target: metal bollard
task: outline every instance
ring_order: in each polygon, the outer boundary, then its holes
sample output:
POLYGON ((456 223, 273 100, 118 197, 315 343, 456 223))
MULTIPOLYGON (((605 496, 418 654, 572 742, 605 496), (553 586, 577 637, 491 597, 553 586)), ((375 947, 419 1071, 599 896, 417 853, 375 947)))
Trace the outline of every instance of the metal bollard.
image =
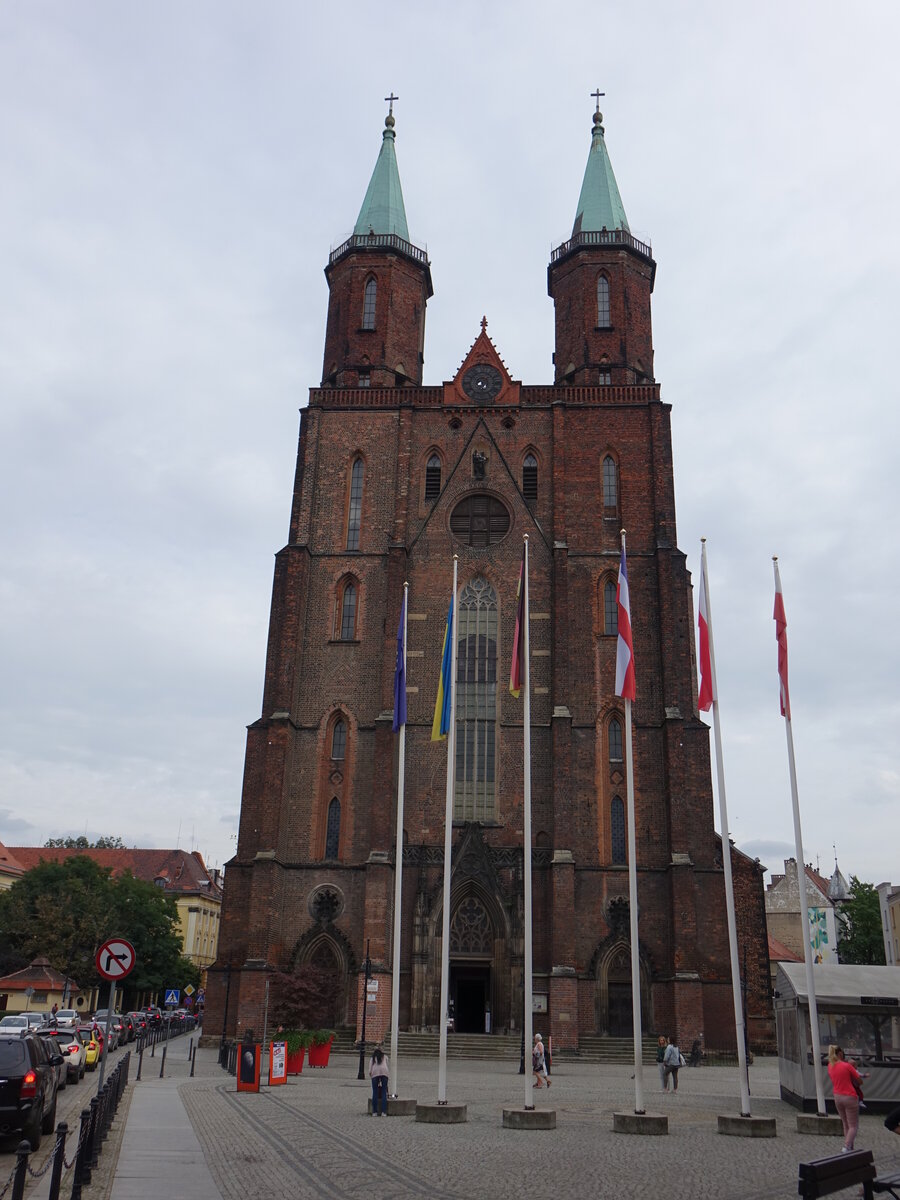
POLYGON ((138 1067, 136 1077, 136 1082, 140 1082, 144 1049, 144 1044, 142 1039, 139 1050, 138 1057, 138 1067))
MULTIPOLYGON (((88 1134, 89 1136, 90 1108, 85 1108, 81 1113, 77 1152, 73 1175, 73 1185, 70 1200, 81 1200, 82 1184, 86 1167, 88 1134)), ((85 1183, 90 1181, 89 1169, 85 1183)))
POLYGON ((22 1141, 19 1145, 17 1151, 17 1159, 11 1200, 23 1200, 28 1160, 31 1149, 29 1141, 22 1141))
POLYGON ((164 1076, 165 1065, 167 1050, 167 1044, 164 1044, 161 1059, 159 1078, 162 1079, 164 1076))
POLYGON ((192 1047, 191 1059, 190 1076, 192 1078, 194 1077, 196 1053, 197 1047, 192 1047))
POLYGON ((65 1153, 65 1145, 68 1134, 68 1123, 60 1121, 57 1127, 57 1133, 49 1191, 49 1200, 59 1200, 60 1185, 65 1153))
POLYGON ((90 1126, 88 1138, 89 1145, 87 1163, 88 1173, 84 1181, 90 1183, 91 1173, 98 1163, 100 1150, 100 1137, 99 1124, 101 1108, 101 1102, 99 1096, 91 1099, 91 1111, 90 1126))

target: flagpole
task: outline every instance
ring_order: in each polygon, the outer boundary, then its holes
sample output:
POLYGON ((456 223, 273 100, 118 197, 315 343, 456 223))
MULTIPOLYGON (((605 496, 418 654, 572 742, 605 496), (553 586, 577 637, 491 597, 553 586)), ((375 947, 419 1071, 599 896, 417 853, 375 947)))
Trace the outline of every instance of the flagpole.
MULTIPOLYGON (((799 804, 789 699, 785 704, 786 692, 782 681, 782 705, 784 712, 792 801, 799 904, 804 947, 805 974, 807 987, 814 1076, 816 1087, 817 1111, 819 1116, 826 1116, 821 1065, 821 1048, 811 946, 810 941, 805 866, 803 851, 799 804)), ((776 595, 782 592, 777 556, 773 556, 776 595)))
POLYGON ((441 970, 438 1101, 441 1106, 446 1104, 447 1031, 448 1009, 449 975, 450 882, 451 874, 452 832, 455 772, 457 647, 456 636, 458 616, 457 591, 458 555, 454 555, 453 567, 452 616, 450 634, 451 689, 450 694, 450 725, 447 735, 447 763, 444 854, 441 970))
POLYGON ((717 773, 717 780, 725 882, 727 923, 728 927, 733 998, 741 1097, 741 1115, 748 1118, 751 1114, 748 1069, 746 1050, 746 1035, 740 981, 732 867, 726 797, 723 753, 722 746, 711 606, 708 579, 706 539, 701 537, 701 585, 705 602, 705 615, 709 644, 714 735, 717 773))
MULTIPOLYGON (((530 703, 529 565, 528 558, 529 539, 527 533, 524 537, 524 600, 523 665, 524 698, 523 713, 523 791, 524 826, 523 834, 524 870, 524 1036, 526 1060, 531 1053, 533 1041, 533 958, 532 883, 532 820, 531 771, 530 703)), ((525 1062, 525 1109, 533 1109, 533 1073, 525 1062)))
MULTIPOLYGON (((625 757, 628 824, 629 909, 630 925, 632 994, 634 1071, 635 1089, 635 1114, 645 1113, 643 1093, 642 1031, 640 985, 640 964, 638 930, 638 908, 636 854, 636 831, 633 768, 632 723, 632 700, 625 697, 625 757)), ((626 536, 624 528, 621 532, 623 559, 625 556, 626 536)))
MULTIPOLYGON (((405 769, 406 720, 399 727, 397 816, 396 823, 393 943, 392 996, 391 1009, 391 1044, 393 1059, 391 1076, 393 1084, 393 1097, 399 1096, 398 1078, 399 1040, 399 1000, 401 957, 400 953, 401 939, 401 907, 403 852, 405 769)), ((404 581, 402 634, 403 642, 403 680, 405 686, 407 657, 408 583, 404 581)))

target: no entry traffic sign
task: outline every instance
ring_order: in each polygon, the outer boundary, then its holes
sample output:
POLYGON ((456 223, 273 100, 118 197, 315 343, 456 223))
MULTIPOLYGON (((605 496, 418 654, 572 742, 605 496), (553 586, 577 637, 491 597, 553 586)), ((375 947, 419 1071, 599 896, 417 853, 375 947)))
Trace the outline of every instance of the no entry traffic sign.
POLYGON ((95 961, 98 971, 103 978, 111 981, 115 981, 123 978, 131 972, 135 964, 135 951, 131 943, 122 938, 116 937, 107 940, 100 947, 96 955, 95 961))

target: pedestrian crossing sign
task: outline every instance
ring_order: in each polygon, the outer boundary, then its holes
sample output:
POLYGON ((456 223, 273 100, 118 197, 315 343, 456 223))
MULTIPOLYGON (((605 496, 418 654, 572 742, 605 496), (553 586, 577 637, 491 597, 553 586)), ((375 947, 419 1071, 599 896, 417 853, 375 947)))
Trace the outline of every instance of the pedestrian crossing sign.
POLYGON ((180 992, 178 989, 167 989, 165 995, 165 1006, 177 1006, 179 1002, 180 992))

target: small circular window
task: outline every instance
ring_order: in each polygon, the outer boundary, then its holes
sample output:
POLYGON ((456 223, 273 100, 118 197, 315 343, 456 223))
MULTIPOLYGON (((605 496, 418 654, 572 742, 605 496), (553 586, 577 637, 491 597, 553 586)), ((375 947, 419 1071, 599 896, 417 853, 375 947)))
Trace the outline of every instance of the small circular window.
POLYGON ((499 542, 506 536, 510 527, 510 515, 504 504, 493 496, 485 494, 475 494, 464 499, 453 509, 450 519, 450 529, 455 536, 471 547, 485 547, 499 542))

